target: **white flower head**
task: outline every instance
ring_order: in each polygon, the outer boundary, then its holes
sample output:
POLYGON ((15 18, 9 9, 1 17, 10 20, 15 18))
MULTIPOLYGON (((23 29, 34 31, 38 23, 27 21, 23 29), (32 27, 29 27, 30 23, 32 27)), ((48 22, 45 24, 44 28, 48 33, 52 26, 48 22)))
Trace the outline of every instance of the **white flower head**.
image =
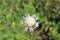
POLYGON ((36 21, 35 18, 29 15, 28 14, 25 18, 24 23, 28 26, 33 26, 34 25, 36 21))
POLYGON ((26 16, 26 13, 24 18, 23 16, 25 27, 26 25, 25 30, 26 32, 29 28, 30 32, 34 31, 34 28, 38 27, 39 22, 38 24, 36 21, 36 16, 35 15, 31 16, 28 14, 26 16), (35 25, 35 26, 34 27, 34 25, 35 25))

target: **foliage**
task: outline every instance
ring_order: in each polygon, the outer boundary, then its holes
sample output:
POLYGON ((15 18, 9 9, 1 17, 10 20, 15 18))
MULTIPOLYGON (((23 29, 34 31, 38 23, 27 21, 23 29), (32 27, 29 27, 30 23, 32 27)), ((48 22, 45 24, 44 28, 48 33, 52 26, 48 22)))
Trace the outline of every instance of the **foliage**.
POLYGON ((24 25, 21 24, 20 21, 22 18, 21 17, 25 14, 30 14, 31 15, 36 14, 39 18, 39 22, 42 23, 43 27, 42 25, 42 31, 44 28, 47 32, 49 26, 49 30, 48 35, 50 36, 50 40, 60 40, 60 0, 0 0, 0 40, 40 40, 40 37, 36 35, 31 35, 28 31, 27 34, 24 30, 24 25), (45 25, 44 22, 47 21, 48 23, 48 25, 45 25))

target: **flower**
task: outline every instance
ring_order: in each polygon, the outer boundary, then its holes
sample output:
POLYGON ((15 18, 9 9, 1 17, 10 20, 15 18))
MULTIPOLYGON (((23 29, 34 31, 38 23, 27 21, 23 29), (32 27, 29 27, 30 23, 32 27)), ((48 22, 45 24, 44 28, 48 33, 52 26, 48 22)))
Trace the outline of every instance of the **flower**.
POLYGON ((29 30, 28 29, 28 27, 25 27, 25 31, 29 30))
POLYGON ((15 25, 15 22, 12 22, 12 25, 15 25))
POLYGON ((39 23, 37 21, 35 25, 37 28, 39 25, 39 23))
POLYGON ((40 25, 38 24, 40 23, 36 22, 36 15, 34 15, 30 16, 29 14, 25 14, 25 16, 23 16, 23 21, 26 27, 25 26, 25 31, 26 31, 30 30, 28 31, 33 32, 35 28, 36 28, 40 25))
POLYGON ((54 27, 50 27, 50 32, 53 28, 54 27))
POLYGON ((24 21, 27 26, 33 26, 34 25, 36 21, 34 20, 36 19, 31 16, 29 14, 25 19, 24 21))

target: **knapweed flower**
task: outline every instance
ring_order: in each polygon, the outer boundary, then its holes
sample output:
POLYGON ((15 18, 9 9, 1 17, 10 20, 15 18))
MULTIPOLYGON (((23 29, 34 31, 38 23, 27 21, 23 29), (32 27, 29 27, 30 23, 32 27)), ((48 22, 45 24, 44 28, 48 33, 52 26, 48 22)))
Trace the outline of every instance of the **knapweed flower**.
POLYGON ((23 18, 23 22, 25 25, 25 31, 26 31, 30 30, 28 31, 33 32, 35 28, 37 28, 39 25, 39 23, 35 21, 38 20, 36 16, 37 15, 32 15, 32 16, 28 14, 24 16, 23 18))

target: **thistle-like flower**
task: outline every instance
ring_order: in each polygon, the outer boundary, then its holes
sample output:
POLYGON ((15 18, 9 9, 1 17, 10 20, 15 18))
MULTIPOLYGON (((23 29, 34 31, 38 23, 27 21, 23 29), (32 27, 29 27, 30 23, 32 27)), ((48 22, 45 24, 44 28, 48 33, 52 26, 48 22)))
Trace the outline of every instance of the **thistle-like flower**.
POLYGON ((35 15, 30 16, 29 13, 27 16, 26 14, 24 18, 23 16, 23 22, 25 25, 25 31, 26 31, 30 30, 28 31, 33 32, 35 28, 37 28, 39 25, 39 23, 35 21, 37 20, 35 15))

